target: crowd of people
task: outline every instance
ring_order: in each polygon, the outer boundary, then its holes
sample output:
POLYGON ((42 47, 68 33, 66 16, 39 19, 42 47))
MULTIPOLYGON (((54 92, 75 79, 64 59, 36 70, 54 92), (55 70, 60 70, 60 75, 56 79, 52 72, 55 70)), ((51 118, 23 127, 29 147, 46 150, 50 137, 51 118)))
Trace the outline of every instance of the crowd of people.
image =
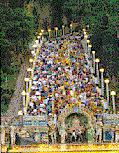
POLYGON ((96 84, 94 75, 93 75, 91 71, 92 66, 88 63, 90 63, 92 59, 91 59, 83 48, 81 41, 82 37, 78 36, 68 35, 63 36, 63 37, 48 41, 43 43, 36 61, 34 71, 34 76, 32 81, 32 85, 30 95, 30 100, 28 106, 27 113, 30 115, 39 115, 43 114, 52 115, 53 113, 59 115, 68 103, 72 105, 77 103, 78 102, 80 107, 85 106, 83 107, 88 107, 94 111, 97 111, 97 106, 101 107, 100 98, 100 93, 99 89, 96 84))

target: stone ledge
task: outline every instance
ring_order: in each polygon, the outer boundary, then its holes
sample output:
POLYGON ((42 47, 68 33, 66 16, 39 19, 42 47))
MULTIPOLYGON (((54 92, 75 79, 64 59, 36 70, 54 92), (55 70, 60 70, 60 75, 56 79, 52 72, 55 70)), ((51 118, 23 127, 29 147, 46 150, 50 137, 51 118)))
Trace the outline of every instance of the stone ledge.
MULTIPOLYGON (((102 153, 102 151, 109 152, 107 151, 114 153, 118 153, 119 151, 119 143, 109 143, 111 144, 107 143, 109 144, 58 144, 54 145, 42 144, 35 145, 19 146, 14 146, 8 151, 11 152, 66 152, 64 153, 69 152, 75 152, 79 151, 83 152, 87 152, 87 153, 91 151, 92 152, 100 152, 102 153)), ((5 149, 5 147, 8 148, 5 146, 3 146, 2 148, 3 153, 5 149)))

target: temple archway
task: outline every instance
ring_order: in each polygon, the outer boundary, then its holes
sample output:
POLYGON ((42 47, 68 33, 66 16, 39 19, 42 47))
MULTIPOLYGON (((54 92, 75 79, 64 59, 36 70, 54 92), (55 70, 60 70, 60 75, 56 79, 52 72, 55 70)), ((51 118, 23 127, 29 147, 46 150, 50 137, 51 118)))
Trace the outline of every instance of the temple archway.
MULTIPOLYGON (((67 109, 63 109, 65 110, 59 115, 58 119, 59 125, 58 130, 59 128, 59 132, 61 136, 61 143, 66 143, 67 139, 67 127, 68 129, 67 125, 68 127, 67 123, 67 119, 72 116, 76 116, 77 119, 80 118, 79 120, 79 124, 77 125, 81 126, 79 125, 83 126, 82 129, 84 126, 86 134, 85 135, 86 139, 85 137, 85 142, 89 143, 93 143, 94 142, 94 138, 95 130, 96 120, 94 116, 93 112, 92 112, 87 108, 81 107, 83 108, 75 107, 71 106, 69 110, 67 105, 67 109), (81 119, 82 116, 85 120, 86 121, 84 122, 84 121, 84 120, 80 121, 81 119)), ((77 127, 73 126, 75 127, 71 127, 69 128, 73 130, 70 131, 75 130, 72 128, 78 129, 78 127, 77 127)), ((78 141, 77 142, 78 144, 78 141)))
POLYGON ((73 113, 71 114, 65 118, 65 125, 66 135, 65 142, 68 143, 86 143, 87 141, 87 131, 88 123, 88 119, 85 115, 78 113, 73 113))

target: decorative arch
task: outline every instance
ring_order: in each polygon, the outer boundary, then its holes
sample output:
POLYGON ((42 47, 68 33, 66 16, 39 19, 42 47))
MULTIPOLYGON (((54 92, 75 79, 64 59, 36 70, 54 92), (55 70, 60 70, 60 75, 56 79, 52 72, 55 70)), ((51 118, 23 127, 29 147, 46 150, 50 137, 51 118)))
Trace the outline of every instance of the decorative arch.
POLYGON ((73 106, 69 108, 69 105, 66 106, 66 107, 60 115, 59 114, 58 120, 59 124, 57 125, 60 127, 58 127, 60 135, 61 135, 61 143, 65 143, 65 130, 66 128, 65 123, 65 119, 71 114, 75 113, 84 115, 88 120, 87 129, 87 137, 88 143, 92 143, 94 142, 94 138, 95 130, 96 120, 93 112, 88 109, 89 108, 83 107, 77 107, 73 106))

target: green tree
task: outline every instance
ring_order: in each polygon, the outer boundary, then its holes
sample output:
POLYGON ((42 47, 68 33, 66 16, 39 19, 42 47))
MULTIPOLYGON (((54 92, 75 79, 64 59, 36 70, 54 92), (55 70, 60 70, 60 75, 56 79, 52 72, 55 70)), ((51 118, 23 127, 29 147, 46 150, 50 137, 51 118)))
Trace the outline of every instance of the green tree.
POLYGON ((14 91, 16 79, 18 75, 19 67, 20 69, 20 64, 17 59, 20 53, 23 57, 24 57, 25 61, 27 56, 24 56, 29 54, 29 49, 28 51, 29 43, 33 40, 34 36, 34 21, 33 17, 28 11, 23 8, 23 1, 19 1, 20 3, 15 3, 18 2, 18 1, 11 1, 10 0, 9 5, 3 4, 5 3, 0 3, 0 15, 1 13, 0 20, 1 20, 0 25, 1 29, 0 34, 1 56, 1 84, 2 98, 1 96, 2 111, 4 112, 7 110, 10 99, 14 91))
POLYGON ((34 27, 37 32, 39 25, 39 15, 36 8, 34 7, 33 8, 33 12, 34 22, 34 24, 35 22, 34 27))
POLYGON ((58 1, 54 0, 51 0, 51 3, 50 3, 52 11, 52 24, 55 26, 63 25, 62 24, 63 10, 63 6, 64 0, 56 0, 58 1))
POLYGON ((82 28, 86 26, 88 23, 89 27, 89 31, 92 35, 91 39, 93 46, 93 48, 92 49, 97 51, 97 57, 98 55, 101 59, 101 63, 103 63, 104 67, 106 67, 109 74, 112 75, 117 75, 118 69, 118 67, 116 66, 119 60, 118 59, 118 54, 117 37, 117 30, 118 20, 118 16, 117 12, 119 3, 115 0, 96 0, 98 1, 90 0, 86 0, 83 4, 84 8, 81 22, 82 28))

